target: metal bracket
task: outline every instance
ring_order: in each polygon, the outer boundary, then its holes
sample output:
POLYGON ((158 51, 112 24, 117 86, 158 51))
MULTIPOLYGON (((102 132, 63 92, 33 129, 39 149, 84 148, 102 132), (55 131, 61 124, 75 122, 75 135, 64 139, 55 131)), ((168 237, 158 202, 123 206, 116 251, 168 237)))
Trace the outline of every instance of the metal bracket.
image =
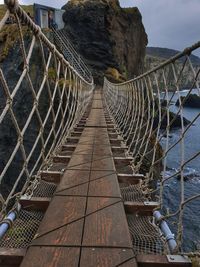
POLYGON ((169 263, 191 263, 191 261, 187 256, 177 255, 167 255, 167 259, 169 263))

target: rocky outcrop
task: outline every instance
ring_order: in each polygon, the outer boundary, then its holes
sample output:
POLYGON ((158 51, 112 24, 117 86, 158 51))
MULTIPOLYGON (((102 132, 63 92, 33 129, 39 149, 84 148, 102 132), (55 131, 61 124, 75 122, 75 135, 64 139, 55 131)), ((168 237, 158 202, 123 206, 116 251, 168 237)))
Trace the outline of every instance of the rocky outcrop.
MULTIPOLYGON (((176 128, 180 128, 182 125, 182 123, 181 116, 174 113, 170 111, 169 114, 170 129, 176 128)), ((168 121, 167 112, 166 108, 162 108, 162 110, 161 115, 162 113, 161 129, 166 129, 166 128, 168 125, 168 121)), ((154 123, 153 125, 154 129, 158 127, 159 121, 159 115, 157 114, 154 119, 154 123)), ((183 124, 186 126, 191 122, 184 117, 183 118, 183 124)))
MULTIPOLYGON (((179 76, 179 81, 178 86, 179 84, 179 90, 186 89, 193 87, 194 79, 194 74, 189 63, 188 62, 184 63, 185 59, 185 57, 182 58, 174 62, 175 69, 176 71, 176 75, 179 76)), ((145 67, 146 71, 148 71, 164 63, 168 58, 166 58, 167 54, 164 54, 163 57, 153 56, 147 53, 147 54, 145 58, 145 67)), ((172 67, 172 65, 169 65, 164 68, 166 80, 168 88, 167 87, 168 91, 177 91, 177 88, 175 80, 174 73, 172 67)), ((163 79, 163 75, 162 71, 157 71, 157 77, 159 85, 159 89, 164 91, 166 88, 166 86, 163 79)), ((198 57, 191 56, 190 60, 196 73, 198 73, 199 68, 200 64, 197 63, 200 61, 200 58, 198 62, 198 57)))
MULTIPOLYGON (((194 94, 190 94, 187 98, 182 96, 181 99, 181 103, 184 107, 199 108, 200 108, 200 97, 198 95, 194 94)), ((179 106, 180 104, 179 98, 176 103, 176 106, 179 106)))
POLYGON ((96 79, 96 83, 102 83, 104 75, 108 68, 113 68, 117 70, 127 78, 131 78, 140 73, 143 69, 145 53, 145 48, 147 44, 147 36, 143 27, 141 14, 137 8, 125 9, 121 8, 118 0, 70 0, 63 8, 66 10, 63 16, 65 24, 65 28, 64 30, 74 45, 76 49, 90 66, 96 79))

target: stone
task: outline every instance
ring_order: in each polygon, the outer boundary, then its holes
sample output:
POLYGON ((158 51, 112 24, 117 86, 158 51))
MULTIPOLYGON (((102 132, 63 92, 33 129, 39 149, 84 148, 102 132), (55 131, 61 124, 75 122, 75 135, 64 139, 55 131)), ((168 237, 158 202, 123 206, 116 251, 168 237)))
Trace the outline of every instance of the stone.
POLYGON ((141 73, 143 69, 145 53, 145 49, 148 41, 142 21, 142 16, 137 8, 131 8, 131 12, 120 7, 118 0, 107 1, 105 0, 71 0, 63 7, 65 10, 63 17, 65 24, 64 32, 69 38, 77 50, 92 70, 96 83, 102 84, 104 75, 108 68, 115 68, 128 79, 133 77, 141 73))
MULTIPOLYGON (((200 108, 200 96, 199 96, 195 94, 190 94, 187 98, 182 96, 181 97, 181 102, 184 107, 199 108, 200 108), (184 103, 182 102, 185 101, 184 103)), ((179 98, 176 103, 176 106, 180 106, 179 98)))

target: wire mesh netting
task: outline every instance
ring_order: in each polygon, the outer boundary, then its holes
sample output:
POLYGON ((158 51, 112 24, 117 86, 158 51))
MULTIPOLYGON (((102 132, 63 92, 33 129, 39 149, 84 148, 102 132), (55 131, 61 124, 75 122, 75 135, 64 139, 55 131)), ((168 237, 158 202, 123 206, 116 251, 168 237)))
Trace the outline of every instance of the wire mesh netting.
POLYGON ((4 237, 0 242, 0 247, 7 248, 26 248, 31 242, 35 235, 41 221, 44 215, 44 213, 42 212, 21 210, 17 219, 14 223, 13 226, 4 237))
POLYGON ((163 239, 161 238, 161 234, 158 227, 153 224, 151 216, 143 216, 131 215, 127 215, 128 222, 129 228, 131 234, 133 247, 135 253, 138 254, 164 254, 165 248, 165 243, 163 239))
POLYGON ((122 197, 124 201, 141 202, 143 202, 147 200, 147 199, 141 189, 140 185, 129 185, 131 186, 120 187, 121 191, 122 197))
MULTIPOLYGON (((89 82, 85 80, 57 49, 52 42, 51 34, 44 34, 19 5, 17 1, 11 2, 7 1, 7 11, 0 24, 0 30, 3 31, 5 27, 14 27, 16 32, 18 33, 14 48, 10 52, 1 65, 0 72, 0 138, 1 142, 0 151, 1 162, 0 163, 0 203, 1 219, 6 215, 11 207, 10 204, 14 204, 26 191, 30 184, 37 175, 41 168, 49 166, 53 157, 56 153, 57 149, 65 140, 81 117, 84 113, 91 98, 93 90, 93 80, 91 76, 89 82), (15 17, 15 25, 6 25, 6 21, 11 14, 15 17)), ((40 188, 46 184, 42 183, 35 193, 41 196, 40 188)), ((52 191, 54 186, 48 186, 48 190, 52 191)))
MULTIPOLYGON (((118 132, 123 136, 125 144, 128 148, 129 155, 133 157, 132 168, 134 173, 144 174, 145 178, 142 187, 145 188, 145 194, 148 198, 153 200, 158 199, 159 205, 158 209, 161 211, 173 231, 176 235, 177 247, 177 251, 182 252, 198 251, 200 246, 198 238, 200 229, 200 223, 199 219, 200 211, 200 185, 199 181, 200 177, 200 144, 199 140, 200 126, 200 65, 191 53, 197 51, 200 47, 200 41, 172 58, 166 61, 159 66, 142 74, 134 79, 120 84, 114 84, 105 79, 104 86, 104 98, 107 109, 111 117, 117 126, 118 132)), ((143 192, 137 192, 134 187, 123 187, 122 194, 124 199, 131 201, 143 200, 142 196, 143 192)))
POLYGON ((33 192, 33 197, 42 197, 47 198, 52 197, 55 191, 57 186, 55 185, 57 184, 46 182, 41 180, 36 188, 33 192))

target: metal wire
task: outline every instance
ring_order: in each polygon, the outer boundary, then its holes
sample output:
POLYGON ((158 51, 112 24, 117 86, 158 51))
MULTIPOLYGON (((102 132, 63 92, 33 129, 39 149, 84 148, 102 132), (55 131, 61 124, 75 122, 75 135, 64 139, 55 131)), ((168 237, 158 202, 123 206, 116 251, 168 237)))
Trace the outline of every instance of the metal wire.
POLYGON ((152 222, 152 217, 144 216, 131 215, 127 215, 128 223, 132 239, 133 249, 136 254, 164 254, 165 248, 165 243, 163 239, 161 238, 161 234, 158 227, 152 222))
POLYGON ((35 235, 41 221, 43 217, 44 213, 42 212, 31 211, 21 210, 17 219, 14 223, 13 227, 12 227, 0 242, 0 247, 7 248, 26 248, 31 242, 35 235))

